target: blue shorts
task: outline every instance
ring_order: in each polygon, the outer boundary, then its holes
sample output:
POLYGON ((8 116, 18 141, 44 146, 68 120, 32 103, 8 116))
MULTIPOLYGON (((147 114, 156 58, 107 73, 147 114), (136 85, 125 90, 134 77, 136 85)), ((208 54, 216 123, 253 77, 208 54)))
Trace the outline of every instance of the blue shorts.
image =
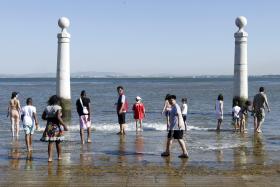
POLYGON ((34 134, 35 128, 35 126, 33 125, 31 126, 23 125, 23 129, 24 129, 26 135, 31 134, 31 135, 34 134))

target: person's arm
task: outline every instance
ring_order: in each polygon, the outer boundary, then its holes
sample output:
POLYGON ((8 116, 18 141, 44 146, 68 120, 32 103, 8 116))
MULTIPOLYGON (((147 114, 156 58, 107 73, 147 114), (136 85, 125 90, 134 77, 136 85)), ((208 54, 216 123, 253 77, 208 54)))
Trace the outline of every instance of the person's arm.
POLYGON ((143 103, 143 108, 144 118, 146 115, 146 113, 144 104, 143 103))
POLYGON ((78 108, 79 102, 79 98, 76 102, 76 110, 78 114, 79 112, 78 108))
POLYGON ((45 110, 42 114, 42 117, 40 117, 44 120, 47 120, 46 115, 47 117, 46 112, 45 110))
POLYGON ((35 122, 36 130, 38 130, 38 125, 39 125, 37 116, 36 112, 33 112, 33 117, 35 122))
POLYGON ((91 112, 90 101, 88 104, 88 121, 90 121, 91 117, 91 112))
POLYGON ((68 131, 68 129, 62 118, 61 119, 62 114, 61 110, 58 110, 56 114, 56 116, 59 122, 64 128, 65 131, 68 131))
POLYGON ((223 115, 223 102, 220 103, 220 109, 222 117, 223 115))
POLYGON ((265 98, 265 104, 268 110, 268 112, 270 112, 270 108, 268 104, 267 97, 266 95, 265 98))
POLYGON ((166 110, 167 106, 167 102, 165 101, 163 109, 161 113, 162 115, 166 110))
POLYGON ((123 113, 123 112, 125 105, 125 99, 126 99, 124 95, 123 94, 121 100, 122 104, 118 112, 119 114, 123 113))

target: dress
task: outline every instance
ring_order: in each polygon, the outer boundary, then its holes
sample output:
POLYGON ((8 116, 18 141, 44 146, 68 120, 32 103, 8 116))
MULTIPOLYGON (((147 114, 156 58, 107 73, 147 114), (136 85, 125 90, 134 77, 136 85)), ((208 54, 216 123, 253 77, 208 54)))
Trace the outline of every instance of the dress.
POLYGON ((60 142, 64 140, 63 130, 64 130, 62 125, 59 124, 59 121, 56 116, 57 112, 62 109, 61 106, 57 105, 50 105, 52 106, 47 106, 45 110, 43 111, 47 114, 46 115, 47 122, 45 130, 41 139, 41 141, 48 142, 60 142))
POLYGON ((144 118, 144 113, 145 109, 144 108, 144 104, 139 102, 138 102, 134 104, 132 109, 134 112, 134 119, 139 120, 145 119, 144 118))
POLYGON ((223 120, 223 101, 220 100, 216 100, 216 107, 215 105, 216 112, 216 116, 217 120, 223 120))

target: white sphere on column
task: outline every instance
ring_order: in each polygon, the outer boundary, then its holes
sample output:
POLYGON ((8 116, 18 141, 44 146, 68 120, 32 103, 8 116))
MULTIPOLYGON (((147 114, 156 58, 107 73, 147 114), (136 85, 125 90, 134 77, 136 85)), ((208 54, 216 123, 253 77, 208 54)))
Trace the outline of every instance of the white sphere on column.
POLYGON ((58 24, 61 29, 64 29, 69 27, 70 26, 70 22, 68 18, 66 17, 62 17, 58 20, 58 24))
POLYGON ((238 28, 239 26, 239 29, 241 29, 245 26, 247 25, 247 20, 244 16, 240 16, 236 18, 235 23, 238 28))

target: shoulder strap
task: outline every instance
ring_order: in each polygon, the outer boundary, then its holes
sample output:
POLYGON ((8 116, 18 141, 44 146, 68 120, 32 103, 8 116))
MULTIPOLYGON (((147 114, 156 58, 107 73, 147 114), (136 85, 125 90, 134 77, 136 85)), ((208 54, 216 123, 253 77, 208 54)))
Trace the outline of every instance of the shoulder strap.
POLYGON ((84 107, 81 97, 80 98, 80 102, 82 107, 84 107))

